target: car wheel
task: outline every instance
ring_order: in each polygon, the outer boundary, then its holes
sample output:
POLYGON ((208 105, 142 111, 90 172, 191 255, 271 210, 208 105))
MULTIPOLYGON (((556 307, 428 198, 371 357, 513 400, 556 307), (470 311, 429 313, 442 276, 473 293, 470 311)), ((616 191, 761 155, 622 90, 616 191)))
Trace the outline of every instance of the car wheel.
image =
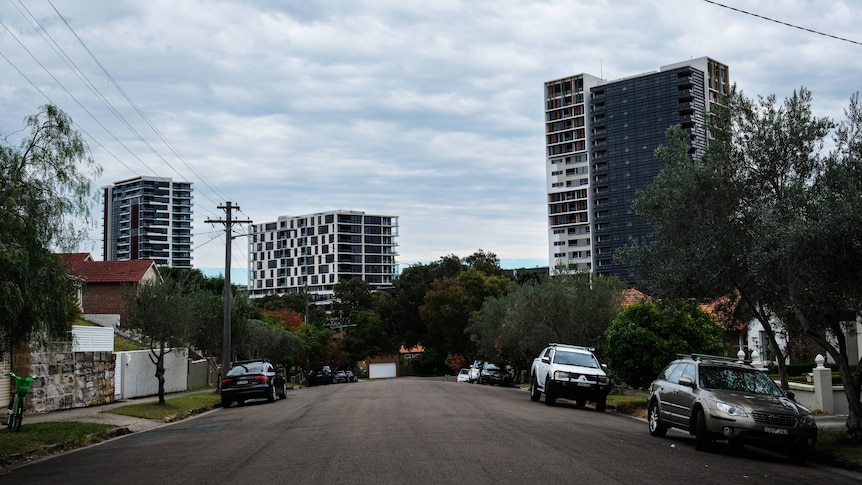
POLYGON ((277 399, 276 392, 274 384, 270 386, 266 397, 268 402, 272 402, 276 400, 277 399))
POLYGON ((535 402, 539 401, 541 396, 541 392, 539 391, 537 386, 536 377, 532 375, 531 379, 530 392, 530 399, 535 402))
POLYGON ((648 422, 650 434, 656 437, 665 437, 669 427, 660 421, 657 401, 653 400, 649 405, 648 414, 648 422))
POLYGON ((606 398, 602 397, 599 401, 596 402, 596 411, 601 412, 605 412, 606 410, 606 398))
POLYGON ((808 447, 804 440, 802 444, 795 445, 789 448, 788 453, 788 458, 791 463, 800 464, 804 464, 807 458, 808 452, 808 447))
POLYGON ((221 404, 223 408, 229 408, 231 405, 231 400, 223 396, 221 398, 221 404))
POLYGON ((545 382, 545 404, 548 406, 554 406, 556 398, 553 393, 553 382, 548 375, 545 382))
POLYGON ((280 391, 278 394, 279 398, 282 399, 286 399, 286 385, 284 384, 283 383, 280 387, 280 391))
POLYGON ((705 451, 709 450, 711 444, 711 440, 706 427, 704 411, 697 409, 695 419, 695 448, 699 451, 705 451))

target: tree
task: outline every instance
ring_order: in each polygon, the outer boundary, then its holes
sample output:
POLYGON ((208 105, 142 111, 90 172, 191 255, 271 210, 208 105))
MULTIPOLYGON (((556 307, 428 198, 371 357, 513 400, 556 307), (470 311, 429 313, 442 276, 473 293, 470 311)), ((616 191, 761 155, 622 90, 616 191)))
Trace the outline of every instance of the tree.
POLYGON ((160 281, 143 283, 134 294, 129 294, 127 298, 128 308, 128 328, 136 331, 147 340, 150 350, 150 360, 156 366, 155 376, 158 381, 159 404, 165 404, 164 392, 165 372, 164 361, 165 355, 184 342, 194 333, 196 318, 199 316, 196 311, 204 307, 195 301, 202 295, 206 294, 194 285, 193 278, 168 276, 160 281))
MULTIPOLYGON (((789 331, 799 328, 817 342, 837 363, 843 379, 849 406, 848 429, 852 434, 862 433, 862 404, 859 399, 862 374, 851 372, 847 351, 847 323, 859 317, 862 294, 860 223, 860 112, 858 96, 852 96, 846 120, 837 126, 834 151, 824 153, 825 140, 837 125, 832 120, 811 115, 811 93, 803 87, 779 105, 773 95, 753 102, 734 89, 718 112, 710 132, 713 136, 702 158, 691 158, 687 139, 678 128, 669 132, 669 145, 658 153, 666 162, 665 169, 635 203, 636 210, 654 224, 656 240, 630 248, 627 254, 650 273, 650 286, 660 292, 689 297, 721 297, 736 294, 773 336, 772 321, 776 316, 789 331)), ((778 359, 783 386, 787 388, 783 357, 778 359)), ((774 338, 770 338, 773 354, 782 355, 774 338)))
POLYGON ((540 283, 532 283, 516 286, 507 294, 486 299, 480 311, 474 315, 468 331, 477 344, 481 355, 487 357, 501 356, 517 367, 526 368, 544 347, 553 342, 574 344, 595 347, 601 353, 606 329, 620 311, 625 286, 618 278, 582 273, 572 273, 542 279, 540 283))
POLYGON ((725 349, 722 330, 705 311, 694 304, 680 300, 671 301, 660 300, 651 302, 633 304, 621 312, 607 330, 607 344, 604 355, 615 375, 632 387, 647 388, 650 383, 668 363, 675 359, 679 353, 701 353, 715 355, 724 355, 725 349))
POLYGON ((6 144, 8 137, 0 147, 0 177, 4 181, 0 187, 0 312, 3 316, 0 326, 0 338, 6 345, 0 349, 1 356, 14 346, 42 336, 45 332, 55 335, 66 335, 77 312, 74 303, 74 287, 59 259, 52 254, 51 247, 68 251, 85 236, 90 222, 91 180, 100 174, 101 168, 92 160, 84 143, 69 117, 54 105, 42 106, 39 114, 26 118, 25 123, 30 129, 17 148, 6 144))

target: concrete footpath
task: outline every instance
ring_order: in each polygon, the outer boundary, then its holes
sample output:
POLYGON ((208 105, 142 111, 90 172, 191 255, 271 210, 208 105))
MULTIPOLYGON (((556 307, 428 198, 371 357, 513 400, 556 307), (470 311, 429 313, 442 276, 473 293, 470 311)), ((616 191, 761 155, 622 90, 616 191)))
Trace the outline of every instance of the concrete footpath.
MULTIPOLYGON (((158 396, 150 396, 138 399, 117 401, 109 404, 34 414, 33 413, 25 414, 23 422, 24 427, 29 423, 54 422, 88 422, 106 424, 123 428, 130 432, 136 432, 145 431, 165 425, 167 421, 147 419, 105 412, 112 409, 132 404, 150 402, 158 400, 158 396)), ((165 394, 166 399, 174 398, 192 394, 213 393, 212 389, 211 390, 193 391, 165 394)))

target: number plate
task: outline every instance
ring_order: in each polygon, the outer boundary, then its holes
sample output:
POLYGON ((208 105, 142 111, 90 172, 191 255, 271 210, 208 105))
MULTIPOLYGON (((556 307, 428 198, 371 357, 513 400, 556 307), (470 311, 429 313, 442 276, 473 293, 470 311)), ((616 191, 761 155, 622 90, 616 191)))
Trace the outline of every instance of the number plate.
POLYGON ((778 428, 770 427, 766 426, 765 428, 764 426, 764 432, 772 434, 784 435, 788 435, 788 430, 783 428, 778 428))
POLYGON ((246 380, 239 380, 238 383, 238 385, 244 385, 248 384, 248 381, 246 380))
POLYGON ((590 383, 580 382, 578 382, 577 385, 579 387, 590 387, 591 385, 590 383))

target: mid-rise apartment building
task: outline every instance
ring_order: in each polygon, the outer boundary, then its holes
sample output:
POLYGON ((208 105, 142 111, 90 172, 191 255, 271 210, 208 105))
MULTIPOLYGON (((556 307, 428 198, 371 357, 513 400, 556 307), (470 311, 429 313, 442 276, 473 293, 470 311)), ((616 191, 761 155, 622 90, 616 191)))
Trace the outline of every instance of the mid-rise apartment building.
POLYGON ((678 123, 690 133, 695 154, 701 153, 706 143, 706 124, 710 103, 717 102, 729 86, 729 71, 726 65, 705 57, 661 67, 658 72, 647 73, 609 82, 587 74, 580 74, 545 83, 545 119, 549 254, 549 267, 573 271, 593 271, 603 274, 613 274, 628 282, 634 281, 631 269, 614 260, 615 251, 633 240, 648 238, 652 231, 648 222, 635 214, 632 205, 638 191, 648 187, 663 167, 663 161, 655 156, 655 149, 666 143, 666 129, 678 123))
POLYGON ((139 176, 103 187, 104 214, 103 219, 103 260, 153 260, 158 265, 189 269, 192 265, 192 231, 193 209, 192 183, 177 181, 168 178, 145 176, 139 176))
POLYGON ((254 297, 276 294, 304 292, 315 296, 315 303, 331 302, 334 284, 352 278, 361 278, 376 290, 390 288, 397 273, 397 254, 398 216, 368 214, 364 212, 342 210, 296 216, 280 216, 277 221, 249 225, 249 293, 254 297))

